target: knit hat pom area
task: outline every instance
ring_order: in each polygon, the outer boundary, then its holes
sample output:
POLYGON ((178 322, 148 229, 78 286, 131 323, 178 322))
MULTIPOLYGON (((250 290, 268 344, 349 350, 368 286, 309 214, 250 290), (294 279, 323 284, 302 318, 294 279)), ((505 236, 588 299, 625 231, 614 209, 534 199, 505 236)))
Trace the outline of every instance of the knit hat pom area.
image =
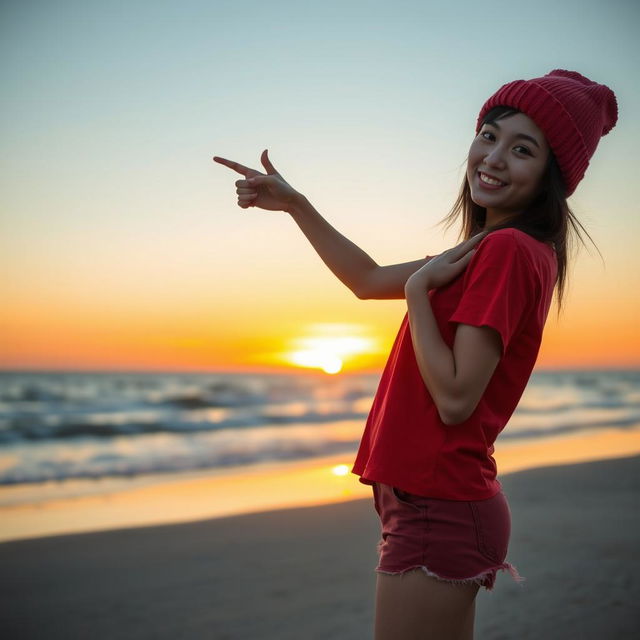
POLYGON ((504 85, 486 101, 480 111, 476 125, 476 132, 480 130, 483 118, 489 110, 496 106, 505 106, 515 108, 530 117, 543 132, 555 156, 564 179, 567 195, 571 195, 582 178, 601 137, 608 134, 616 125, 618 118, 618 104, 614 92, 607 86, 593 81, 576 71, 556 69, 543 76, 529 80, 517 80, 504 85))
POLYGON ((551 76, 564 77, 575 81, 585 88, 590 87, 594 87, 603 94, 600 104, 603 110, 603 126, 601 136, 607 135, 616 125, 618 118, 618 106, 617 99, 613 91, 607 86, 594 82, 577 72, 561 69, 556 69, 546 75, 551 76))

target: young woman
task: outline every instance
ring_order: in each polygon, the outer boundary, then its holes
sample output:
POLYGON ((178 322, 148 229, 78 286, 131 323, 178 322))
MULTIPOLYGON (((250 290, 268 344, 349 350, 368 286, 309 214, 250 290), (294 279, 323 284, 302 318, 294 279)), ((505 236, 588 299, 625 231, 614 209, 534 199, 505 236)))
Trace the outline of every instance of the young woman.
POLYGON ((508 570, 516 581, 522 580, 514 566, 505 561, 511 529, 510 509, 497 477, 493 443, 515 409, 535 364, 554 288, 562 304, 570 231, 580 236, 580 225, 565 202, 582 178, 599 141, 617 122, 617 102, 612 90, 575 72, 557 69, 538 79, 513 81, 501 87, 481 108, 460 194, 446 221, 450 225, 462 216, 462 243, 440 255, 382 267, 327 223, 302 194, 292 188, 270 162, 266 149, 261 158, 265 174, 217 156, 213 159, 245 176, 236 182, 239 206, 288 211, 330 270, 361 299, 405 298, 408 309, 384 370, 363 435, 353 470, 363 483, 371 485, 382 528, 376 597, 375 640, 472 639, 476 597, 480 585, 491 591, 498 570, 508 570))

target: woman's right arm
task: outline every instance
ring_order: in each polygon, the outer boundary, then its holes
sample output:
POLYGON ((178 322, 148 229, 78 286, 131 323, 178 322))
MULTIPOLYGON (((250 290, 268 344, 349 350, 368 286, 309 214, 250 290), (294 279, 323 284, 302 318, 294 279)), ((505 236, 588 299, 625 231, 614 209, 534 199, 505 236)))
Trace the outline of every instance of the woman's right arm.
POLYGON ((291 187, 271 164, 266 149, 260 158, 267 171, 266 175, 235 162, 215 156, 214 160, 244 175, 248 179, 236 181, 239 205, 243 208, 254 206, 268 210, 285 211, 289 213, 327 266, 359 299, 401 299, 405 297, 404 289, 407 280, 412 274, 426 264, 427 258, 405 263, 385 266, 378 265, 370 256, 340 233, 326 221, 304 196, 291 187))
POLYGON ((400 299, 405 297, 404 289, 406 282, 411 275, 427 263, 427 258, 406 263, 383 266, 378 265, 369 255, 329 224, 302 194, 297 195, 287 210, 328 268, 360 299, 400 299))

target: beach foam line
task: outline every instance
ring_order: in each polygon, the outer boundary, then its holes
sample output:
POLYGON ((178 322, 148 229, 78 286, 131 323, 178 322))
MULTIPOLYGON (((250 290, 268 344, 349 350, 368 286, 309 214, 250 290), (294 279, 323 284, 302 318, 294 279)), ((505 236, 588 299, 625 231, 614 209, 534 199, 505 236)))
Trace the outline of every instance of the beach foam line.
MULTIPOLYGON (((129 479, 82 480, 0 488, 0 541, 34 538, 45 536, 186 522, 270 510, 318 505, 371 497, 371 487, 362 484, 352 473, 336 474, 336 466, 343 472, 351 468, 354 456, 341 455, 296 462, 264 464, 249 468, 244 467, 184 474, 160 474, 129 479)), ((536 467, 584 462, 640 454, 640 429, 604 429, 592 433, 516 442, 499 442, 495 455, 500 475, 536 467)))

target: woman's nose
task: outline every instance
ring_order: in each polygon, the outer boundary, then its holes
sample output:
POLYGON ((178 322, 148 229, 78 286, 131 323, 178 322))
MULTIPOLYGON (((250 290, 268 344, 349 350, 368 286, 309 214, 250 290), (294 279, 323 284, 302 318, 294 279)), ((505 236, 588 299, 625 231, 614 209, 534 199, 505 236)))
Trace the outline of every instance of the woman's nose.
POLYGON ((504 167, 504 153, 502 149, 496 144, 491 150, 484 158, 484 162, 487 166, 500 167, 504 167))

